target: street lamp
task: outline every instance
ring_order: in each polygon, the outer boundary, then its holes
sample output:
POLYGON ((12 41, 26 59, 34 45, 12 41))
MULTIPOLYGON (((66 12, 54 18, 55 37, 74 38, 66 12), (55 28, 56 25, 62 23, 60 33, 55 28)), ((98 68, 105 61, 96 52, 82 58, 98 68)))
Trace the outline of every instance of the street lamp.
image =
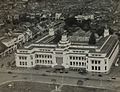
POLYGON ((9 89, 10 87, 10 92, 12 92, 12 88, 14 88, 14 86, 11 82, 11 84, 8 84, 9 89))

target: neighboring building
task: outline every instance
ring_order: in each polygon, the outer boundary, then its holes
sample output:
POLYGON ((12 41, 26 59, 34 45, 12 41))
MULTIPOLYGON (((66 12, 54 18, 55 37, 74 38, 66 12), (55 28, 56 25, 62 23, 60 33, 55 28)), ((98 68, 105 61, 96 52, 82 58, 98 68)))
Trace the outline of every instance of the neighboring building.
POLYGON ((94 15, 78 15, 74 17, 79 21, 80 20, 86 19, 84 20, 92 19, 93 20, 94 19, 94 15))
POLYGON ((15 45, 16 43, 18 48, 19 47, 21 46, 26 42, 25 37, 23 33, 14 33, 13 32, 12 37, 16 38, 16 42, 15 45))
MULTIPOLYGON (((3 37, 0 38, 0 57, 2 57, 12 53, 18 49, 16 48, 22 47, 20 46, 24 46, 22 45, 26 42, 25 35, 22 33, 19 32, 15 33, 8 33, 8 34, 3 36, 3 37)), ((26 32, 27 32, 27 31, 26 30, 26 32)))
POLYGON ((26 42, 32 39, 33 38, 33 34, 31 30, 29 28, 23 33, 25 37, 25 42, 26 42))
POLYGON ((0 57, 2 57, 12 53, 13 52, 17 50, 17 43, 16 45, 17 38, 10 37, 7 37, 3 38, 0 42, 0 57))
POLYGON ((112 65, 117 59, 117 57, 119 50, 119 42, 115 35, 106 35, 104 38, 104 36, 98 39, 95 45, 89 45, 87 40, 78 40, 76 41, 69 39, 65 33, 63 34, 61 39, 58 44, 55 44, 54 41, 55 36, 52 34, 51 36, 51 31, 53 30, 50 30, 50 34, 40 39, 38 39, 32 43, 28 44, 30 45, 25 45, 24 48, 22 48, 18 49, 16 55, 15 54, 16 62, 16 66, 19 67, 35 67, 36 65, 45 66, 55 67, 59 66, 67 68, 80 69, 85 69, 89 72, 94 72, 107 73, 109 72, 112 65))

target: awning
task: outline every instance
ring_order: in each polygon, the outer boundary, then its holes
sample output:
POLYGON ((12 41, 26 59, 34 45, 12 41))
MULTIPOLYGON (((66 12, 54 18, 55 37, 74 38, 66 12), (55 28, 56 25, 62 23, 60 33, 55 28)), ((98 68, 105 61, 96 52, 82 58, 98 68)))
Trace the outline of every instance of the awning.
POLYGON ((65 67, 61 65, 56 65, 55 64, 54 69, 65 69, 65 67))

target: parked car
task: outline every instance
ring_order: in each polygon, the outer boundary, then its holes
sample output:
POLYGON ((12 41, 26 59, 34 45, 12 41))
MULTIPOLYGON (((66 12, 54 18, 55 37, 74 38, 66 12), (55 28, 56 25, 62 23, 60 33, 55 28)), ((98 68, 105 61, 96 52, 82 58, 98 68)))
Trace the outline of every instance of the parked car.
POLYGON ((12 74, 12 72, 10 71, 8 71, 8 74, 12 74))
POLYGON ((47 74, 43 74, 45 73, 41 74, 43 76, 47 76, 47 74))
POLYGON ((110 78, 115 80, 117 78, 114 77, 110 78))
POLYGON ((65 70, 65 73, 68 73, 68 70, 65 70))
POLYGON ((63 73, 63 70, 60 70, 60 73, 63 73))
POLYGON ((78 80, 77 83, 77 85, 83 85, 83 81, 82 80, 78 80))
POLYGON ((102 75, 100 74, 97 76, 102 77, 102 75))

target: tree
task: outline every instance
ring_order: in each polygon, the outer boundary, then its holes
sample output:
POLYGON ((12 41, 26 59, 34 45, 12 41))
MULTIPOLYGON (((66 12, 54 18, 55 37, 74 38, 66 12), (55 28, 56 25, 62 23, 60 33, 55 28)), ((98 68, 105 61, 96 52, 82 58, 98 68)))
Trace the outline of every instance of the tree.
POLYGON ((77 25, 77 20, 73 17, 65 19, 65 23, 67 26, 72 27, 73 25, 77 25))
POLYGON ((82 20, 82 23, 80 23, 80 27, 85 31, 89 31, 91 29, 90 24, 91 24, 91 20, 89 19, 87 20, 82 20))
POLYGON ((61 38, 62 34, 60 30, 58 30, 55 35, 54 42, 57 43, 61 40, 61 38))
POLYGON ((97 29, 96 28, 96 33, 100 36, 102 36, 104 33, 104 27, 102 27, 97 29))
POLYGON ((96 44, 96 38, 94 33, 93 31, 89 39, 89 44, 92 45, 96 44))

